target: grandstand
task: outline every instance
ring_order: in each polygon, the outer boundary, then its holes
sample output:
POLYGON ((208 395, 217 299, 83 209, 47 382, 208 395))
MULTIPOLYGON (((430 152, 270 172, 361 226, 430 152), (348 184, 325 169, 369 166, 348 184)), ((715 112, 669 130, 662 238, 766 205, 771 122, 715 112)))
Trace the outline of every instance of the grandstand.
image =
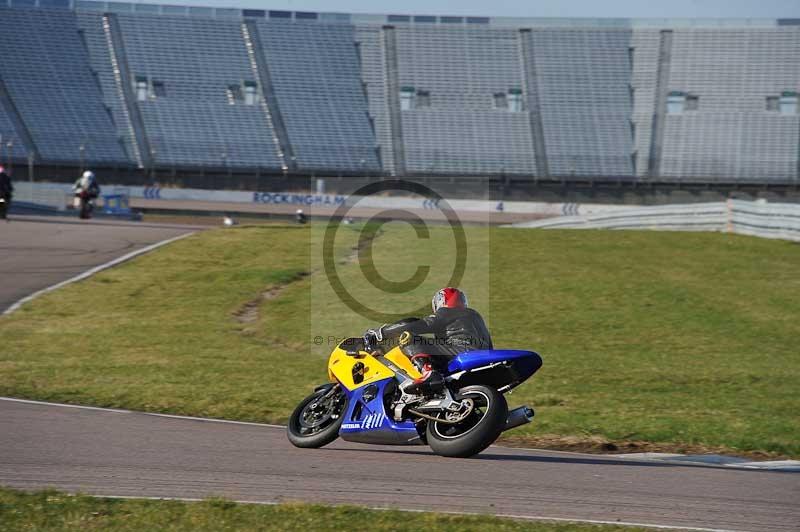
POLYGON ((517 183, 730 184, 797 186, 800 176, 800 19, 704 20, 541 19, 318 13, 65 0, 0 0, 0 160, 46 168, 108 167, 133 182, 151 177, 197 173, 229 176, 219 187, 238 186, 234 176, 296 178, 315 176, 409 176, 434 180, 517 183))
POLYGON ((3 99, 6 115, 15 118, 15 137, 20 140, 29 138, 29 142, 20 142, 20 154, 30 154, 48 161, 66 162, 84 159, 103 164, 126 161, 127 157, 119 141, 112 121, 102 103, 101 91, 89 67, 88 56, 78 33, 75 13, 44 10, 4 10, 0 14, 2 26, 0 33, 0 73, 6 94, 3 99))

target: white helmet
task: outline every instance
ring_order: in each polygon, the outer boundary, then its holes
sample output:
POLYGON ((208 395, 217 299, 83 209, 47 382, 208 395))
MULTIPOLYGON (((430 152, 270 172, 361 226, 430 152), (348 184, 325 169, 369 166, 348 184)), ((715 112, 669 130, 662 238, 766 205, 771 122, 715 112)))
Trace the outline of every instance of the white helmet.
POLYGON ((95 178, 95 174, 91 171, 88 170, 83 173, 82 177, 88 179, 93 179, 95 178))

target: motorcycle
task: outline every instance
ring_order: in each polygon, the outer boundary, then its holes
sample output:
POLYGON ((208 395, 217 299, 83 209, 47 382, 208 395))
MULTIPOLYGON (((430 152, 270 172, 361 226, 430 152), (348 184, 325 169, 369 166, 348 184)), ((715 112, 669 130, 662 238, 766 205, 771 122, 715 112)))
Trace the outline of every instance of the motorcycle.
POLYGON ((91 219, 94 206, 94 202, 91 192, 85 191, 76 192, 74 199, 74 208, 79 209, 79 219, 91 219))
POLYGON ((532 422, 535 413, 528 405, 509 410, 504 394, 530 378, 541 366, 543 360, 536 352, 520 350, 485 350, 465 352, 451 359, 443 373, 444 388, 433 395, 415 395, 404 392, 405 383, 422 375, 403 350, 415 339, 405 332, 396 345, 378 342, 373 337, 345 339, 335 347, 328 360, 328 372, 330 383, 319 386, 295 408, 287 425, 287 437, 294 446, 304 448, 319 448, 341 438, 346 441, 386 445, 429 445, 437 455, 452 457, 469 457, 481 452, 494 442, 502 432, 532 422))
POLYGON ((5 197, 0 196, 0 219, 7 219, 7 215, 9 203, 6 199, 5 197))

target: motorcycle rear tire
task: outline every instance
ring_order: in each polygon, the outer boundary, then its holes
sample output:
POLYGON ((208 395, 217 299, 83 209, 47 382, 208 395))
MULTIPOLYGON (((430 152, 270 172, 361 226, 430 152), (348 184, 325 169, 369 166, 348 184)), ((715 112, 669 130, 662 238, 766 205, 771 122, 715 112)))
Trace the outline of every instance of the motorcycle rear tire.
POLYGON ((459 427, 437 422, 429 421, 427 429, 427 443, 437 455, 464 458, 473 456, 484 450, 496 440, 504 429, 508 414, 508 407, 504 396, 491 387, 482 385, 474 385, 461 388, 456 395, 456 399, 471 398, 476 399, 476 404, 485 403, 481 405, 483 417, 463 434, 451 433, 459 427))
POLYGON ((290 442, 295 446, 301 448, 320 448, 336 440, 344 417, 344 413, 346 409, 346 400, 343 404, 341 410, 338 414, 338 418, 319 432, 309 435, 303 434, 300 429, 300 418, 305 408, 312 402, 321 398, 329 391, 325 389, 316 392, 308 396, 298 405, 289 418, 287 425, 287 436, 290 442))

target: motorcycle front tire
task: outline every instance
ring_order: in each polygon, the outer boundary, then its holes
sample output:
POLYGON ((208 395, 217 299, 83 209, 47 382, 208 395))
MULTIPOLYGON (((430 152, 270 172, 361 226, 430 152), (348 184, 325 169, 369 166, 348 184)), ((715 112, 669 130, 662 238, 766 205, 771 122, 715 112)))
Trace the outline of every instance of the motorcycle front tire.
POLYGON ((296 408, 290 416, 287 425, 287 436, 290 442, 295 446, 301 448, 319 448, 329 444, 336 440, 344 418, 344 413, 346 409, 346 401, 342 406, 337 419, 317 433, 306 435, 301 432, 300 418, 307 406, 311 403, 323 397, 328 390, 321 390, 315 392, 304 399, 296 408))

